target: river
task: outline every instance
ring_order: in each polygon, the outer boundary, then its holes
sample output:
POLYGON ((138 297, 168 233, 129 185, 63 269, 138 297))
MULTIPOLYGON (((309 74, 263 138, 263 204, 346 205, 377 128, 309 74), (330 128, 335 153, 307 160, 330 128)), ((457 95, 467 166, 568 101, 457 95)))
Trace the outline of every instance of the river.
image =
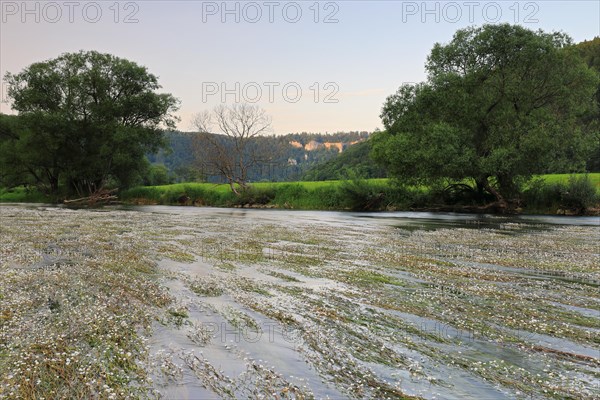
MULTIPOLYGON (((55 229, 45 233, 48 242, 76 249, 73 232, 90 236, 86 246, 94 251, 93 231, 103 232, 95 241, 127 249, 132 247, 157 265, 151 279, 170 296, 170 305, 156 308, 157 316, 143 335, 147 358, 144 368, 151 380, 151 393, 168 398, 401 398, 405 395, 431 399, 482 399, 566 397, 593 398, 600 396, 600 292, 599 217, 513 216, 404 212, 367 213, 146 206, 112 207, 95 210, 77 210, 41 205, 2 205, 0 215, 7 235, 17 236, 17 226, 25 221, 51 221, 55 229)), ((15 268, 10 246, 3 268, 15 268)))

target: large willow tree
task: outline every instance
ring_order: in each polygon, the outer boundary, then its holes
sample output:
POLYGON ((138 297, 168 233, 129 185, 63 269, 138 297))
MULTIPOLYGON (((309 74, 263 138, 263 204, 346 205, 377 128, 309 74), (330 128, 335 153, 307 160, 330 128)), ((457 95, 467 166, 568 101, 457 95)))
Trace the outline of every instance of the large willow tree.
POLYGON ((500 206, 507 207, 507 197, 515 193, 518 182, 542 171, 558 159, 564 159, 572 169, 583 168, 593 136, 581 121, 597 107, 594 97, 599 76, 587 66, 571 43, 571 38, 561 33, 534 32, 519 26, 504 24, 458 30, 449 44, 435 44, 427 61, 428 81, 417 85, 405 85, 386 100, 381 116, 387 132, 375 136, 374 157, 388 168, 391 175, 409 183, 429 183, 433 181, 464 182, 469 177, 480 194, 489 193, 496 198, 500 206))
POLYGON ((157 77, 149 73, 146 68, 135 63, 109 54, 83 52, 64 54, 52 60, 32 64, 19 73, 5 75, 9 86, 8 95, 12 102, 12 108, 18 112, 18 118, 0 118, 3 133, 0 137, 0 168, 9 179, 8 184, 17 184, 32 181, 56 194, 62 184, 71 191, 81 194, 98 191, 109 182, 127 185, 145 165, 144 154, 158 150, 162 143, 163 127, 173 127, 175 119, 172 114, 177 108, 178 101, 171 95, 156 93, 160 88, 157 77))

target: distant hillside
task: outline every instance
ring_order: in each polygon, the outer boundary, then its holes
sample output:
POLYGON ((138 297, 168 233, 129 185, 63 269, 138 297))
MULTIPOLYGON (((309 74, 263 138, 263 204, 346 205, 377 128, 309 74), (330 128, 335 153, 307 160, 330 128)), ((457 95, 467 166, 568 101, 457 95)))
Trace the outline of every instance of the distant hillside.
POLYGON ((334 180, 345 179, 350 177, 371 178, 382 178, 387 177, 386 171, 375 163, 370 157, 370 141, 363 141, 349 148, 345 151, 330 159, 311 167, 303 176, 303 180, 313 181, 334 180))
MULTIPOLYGON (((267 146, 279 155, 277 161, 262 166, 251 171, 250 180, 254 182, 265 181, 290 181, 299 180, 310 169, 322 163, 348 151, 368 138, 369 132, 342 132, 331 134, 304 133, 262 137, 255 143, 260 146, 267 146)), ((174 132, 168 132, 166 136, 169 148, 147 157, 152 164, 161 164, 166 167, 173 181, 178 182, 205 180, 211 182, 220 182, 220 176, 200 176, 192 150, 192 140, 194 133, 174 132)))

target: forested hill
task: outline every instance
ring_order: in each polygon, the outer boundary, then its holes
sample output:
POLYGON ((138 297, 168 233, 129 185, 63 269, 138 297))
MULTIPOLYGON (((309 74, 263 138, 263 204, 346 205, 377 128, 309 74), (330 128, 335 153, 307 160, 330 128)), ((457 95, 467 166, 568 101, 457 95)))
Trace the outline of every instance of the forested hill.
POLYGON ((370 141, 363 141, 350 147, 342 153, 332 158, 312 167, 303 175, 302 180, 313 181, 336 180, 346 179, 355 177, 362 178, 386 178, 387 174, 384 168, 376 164, 374 160, 370 157, 371 145, 370 141))
MULTIPOLYGON (((331 134, 309 133, 294 133, 277 136, 262 136, 254 142, 256 146, 267 147, 277 158, 252 170, 250 180, 255 182, 264 181, 290 181, 300 179, 310 169, 346 152, 353 146, 365 141, 369 136, 369 132, 357 132, 340 132, 331 134)), ((147 155, 151 163, 165 166, 172 180, 181 182, 198 180, 219 181, 217 176, 206 176, 202 174, 199 160, 194 156, 193 133, 175 131, 166 133, 168 148, 156 154, 147 155)))

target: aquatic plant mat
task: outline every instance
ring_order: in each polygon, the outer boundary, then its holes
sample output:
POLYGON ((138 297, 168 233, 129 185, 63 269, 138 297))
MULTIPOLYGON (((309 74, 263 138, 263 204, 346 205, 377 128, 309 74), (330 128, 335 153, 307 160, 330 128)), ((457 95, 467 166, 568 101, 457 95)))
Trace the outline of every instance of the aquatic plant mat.
POLYGON ((556 398, 591 399, 600 397, 600 274, 599 229, 597 225, 563 225, 491 217, 458 223, 445 220, 428 222, 341 213, 144 207, 129 209, 72 210, 58 207, 0 205, 0 399, 112 399, 129 398, 202 399, 423 398, 449 399, 556 398))

